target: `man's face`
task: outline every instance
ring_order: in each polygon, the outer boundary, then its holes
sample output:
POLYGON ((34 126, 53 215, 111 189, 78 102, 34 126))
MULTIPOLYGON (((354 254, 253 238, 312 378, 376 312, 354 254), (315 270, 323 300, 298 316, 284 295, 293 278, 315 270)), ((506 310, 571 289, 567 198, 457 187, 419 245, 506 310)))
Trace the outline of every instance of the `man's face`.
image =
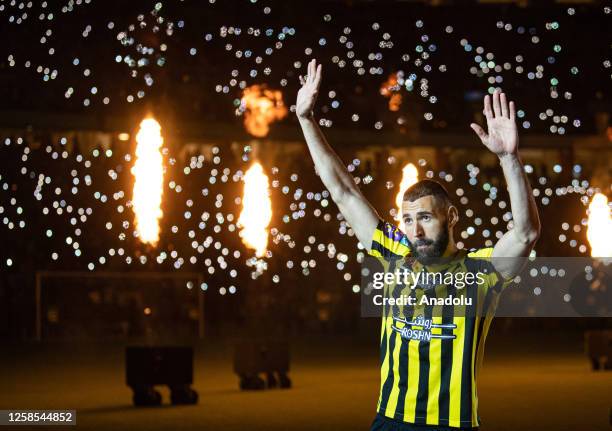
POLYGON ((449 241, 449 227, 447 221, 447 209, 441 201, 430 195, 431 196, 425 196, 414 201, 403 201, 402 206, 402 214, 404 225, 404 231, 408 238, 413 254, 417 257, 441 257, 446 249, 449 241))

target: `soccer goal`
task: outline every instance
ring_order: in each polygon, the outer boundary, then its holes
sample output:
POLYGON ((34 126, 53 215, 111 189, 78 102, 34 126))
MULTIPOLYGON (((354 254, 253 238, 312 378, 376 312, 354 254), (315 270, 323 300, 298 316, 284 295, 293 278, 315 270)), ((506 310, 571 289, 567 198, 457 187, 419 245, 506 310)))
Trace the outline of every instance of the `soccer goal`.
POLYGON ((121 272, 41 271, 36 273, 35 298, 35 337, 36 341, 49 340, 92 339, 99 340, 154 340, 202 338, 204 334, 204 322, 203 318, 204 296, 201 287, 204 274, 184 272, 121 272))

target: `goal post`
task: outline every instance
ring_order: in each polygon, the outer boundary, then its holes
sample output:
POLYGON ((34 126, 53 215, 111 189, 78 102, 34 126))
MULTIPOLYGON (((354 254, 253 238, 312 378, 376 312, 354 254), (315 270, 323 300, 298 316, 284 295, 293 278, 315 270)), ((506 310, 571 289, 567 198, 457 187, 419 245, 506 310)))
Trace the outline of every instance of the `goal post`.
POLYGON ((194 272, 175 272, 143 271, 137 272, 103 271, 90 272, 84 271, 36 271, 35 276, 35 340, 40 343, 43 338, 44 313, 43 306, 44 295, 43 286, 46 281, 53 280, 70 279, 72 284, 76 280, 85 280, 89 283, 113 281, 112 289, 117 292, 139 292, 144 295, 144 285, 148 283, 161 284, 168 281, 175 282, 183 280, 187 283, 185 289, 191 290, 189 298, 197 297, 197 337, 202 340, 204 333, 204 293, 200 288, 204 278, 203 274, 194 272), (130 283, 136 285, 130 288, 130 283))

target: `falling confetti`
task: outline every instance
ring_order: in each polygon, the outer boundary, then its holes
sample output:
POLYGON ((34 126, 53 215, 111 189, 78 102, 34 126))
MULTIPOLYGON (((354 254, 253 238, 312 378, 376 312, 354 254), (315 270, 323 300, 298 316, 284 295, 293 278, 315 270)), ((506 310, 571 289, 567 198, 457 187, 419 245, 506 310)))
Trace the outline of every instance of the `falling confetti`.
MULTIPOLYGON (((407 134, 437 130, 460 133, 479 111, 483 96, 501 87, 520 102, 517 117, 523 133, 546 133, 556 139, 559 135, 597 133, 596 113, 589 107, 608 99, 611 64, 606 39, 578 29, 604 27, 611 13, 602 8, 570 8, 535 16, 519 11, 501 19, 491 16, 479 17, 478 27, 468 20, 437 17, 435 8, 399 27, 393 23, 401 11, 371 7, 368 22, 327 12, 316 17, 320 27, 294 26, 281 5, 244 0, 245 20, 240 24, 229 22, 223 2, 133 2, 119 13, 99 0, 72 2, 0 2, 0 16, 7 34, 3 61, 8 82, 15 84, 3 96, 4 109, 54 110, 98 116, 125 116, 147 106, 159 106, 185 120, 216 119, 261 139, 280 126, 298 127, 290 113, 298 82, 310 57, 319 59, 325 67, 325 78, 315 113, 321 127, 353 132, 378 132, 381 144, 397 130, 407 134)), ((128 147, 131 125, 112 132, 39 132, 35 115, 30 130, 2 130, 2 158, 6 161, 0 173, 0 219, 14 247, 2 251, 1 267, 21 266, 20 256, 32 255, 41 266, 99 268, 151 267, 179 271, 190 267, 217 279, 200 285, 199 289, 234 295, 244 271, 285 280, 268 269, 272 259, 280 259, 284 271, 306 277, 332 268, 339 281, 360 292, 351 275, 364 255, 363 248, 355 250, 355 236, 300 153, 289 156, 282 152, 250 167, 251 141, 219 145, 181 142, 181 148, 164 148, 159 125, 150 124, 135 137, 139 145, 134 155, 128 147), (32 253, 21 250, 24 234, 42 240, 32 253), (254 234, 245 234, 254 221, 254 234), (141 242, 157 246, 143 249, 141 242)), ((513 223, 508 198, 498 176, 479 157, 444 168, 428 153, 405 152, 400 159, 421 161, 404 167, 396 195, 397 165, 377 166, 378 150, 361 154, 357 147, 349 170, 369 198, 399 215, 402 191, 417 178, 433 178, 445 182, 456 201, 462 217, 457 227, 458 247, 491 246, 513 223)), ((545 173, 535 159, 524 165, 540 210, 556 221, 550 251, 569 256, 595 253, 598 238, 584 214, 590 196, 609 195, 610 190, 592 187, 593 168, 582 162, 557 162, 545 173)), ((348 153, 353 150, 339 141, 337 146, 348 153)), ((291 17, 303 12, 292 4, 291 17)), ((600 136, 610 142, 610 127, 600 136)))

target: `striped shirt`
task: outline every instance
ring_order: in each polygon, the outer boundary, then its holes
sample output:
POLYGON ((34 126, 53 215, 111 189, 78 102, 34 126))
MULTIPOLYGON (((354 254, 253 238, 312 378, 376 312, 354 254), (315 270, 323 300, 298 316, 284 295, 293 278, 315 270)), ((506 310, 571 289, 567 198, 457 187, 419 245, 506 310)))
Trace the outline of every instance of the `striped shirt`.
MULTIPOLYGON (((511 280, 504 280, 486 259, 491 256, 493 248, 483 248, 471 252, 461 251, 458 258, 444 266, 444 273, 470 272, 483 274, 480 283, 465 284, 460 293, 454 285, 444 284, 414 288, 402 281, 385 286, 385 296, 398 297, 401 293, 415 297, 415 303, 419 304, 423 295, 439 298, 463 295, 473 299, 472 307, 477 307, 477 312, 473 309, 468 313, 459 309, 461 305, 441 305, 429 304, 406 307, 396 306, 384 306, 380 337, 381 384, 377 410, 379 414, 408 424, 471 428, 479 426, 476 380, 483 357, 485 340, 502 290, 511 280)), ((392 272, 405 266, 410 253, 410 247, 406 235, 397 227, 380 219, 374 234, 370 254, 381 259, 386 270, 392 272)), ((443 271, 439 268, 424 267, 412 259, 412 271, 443 271)))

